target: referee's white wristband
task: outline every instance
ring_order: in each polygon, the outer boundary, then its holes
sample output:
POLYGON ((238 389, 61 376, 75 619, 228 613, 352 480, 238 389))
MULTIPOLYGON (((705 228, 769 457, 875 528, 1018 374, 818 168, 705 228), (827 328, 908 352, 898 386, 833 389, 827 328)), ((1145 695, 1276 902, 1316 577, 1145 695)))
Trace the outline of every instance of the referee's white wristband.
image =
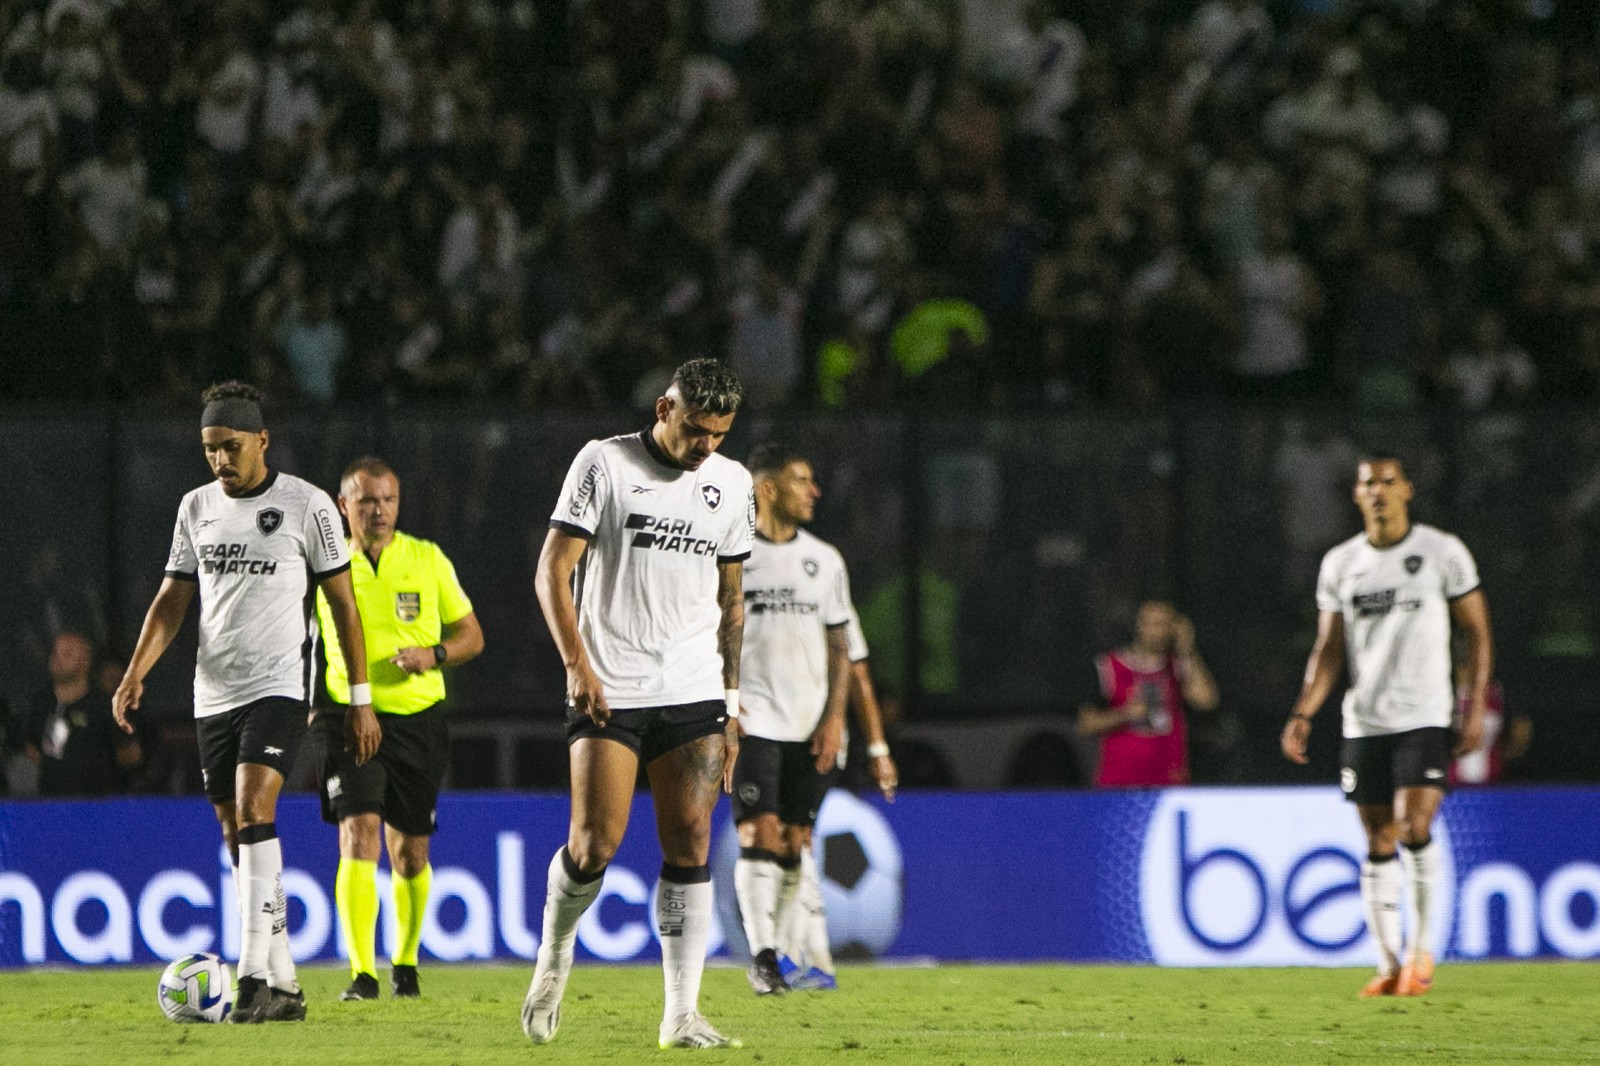
POLYGON ((870 743, 866 749, 867 753, 870 758, 880 758, 889 756, 890 752, 889 745, 885 742, 870 743))
POLYGON ((364 682, 350 685, 350 706, 356 706, 371 705, 372 701, 371 683, 364 682))
POLYGON ((725 692, 725 700, 726 716, 732 720, 740 718, 740 692, 738 688, 727 688, 725 692))

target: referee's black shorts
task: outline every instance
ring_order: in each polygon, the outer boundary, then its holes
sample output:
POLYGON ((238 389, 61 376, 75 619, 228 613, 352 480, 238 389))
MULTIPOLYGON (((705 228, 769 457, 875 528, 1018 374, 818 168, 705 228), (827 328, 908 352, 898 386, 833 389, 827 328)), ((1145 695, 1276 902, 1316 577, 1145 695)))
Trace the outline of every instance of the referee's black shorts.
POLYGON ((1448 772, 1451 760, 1452 731, 1444 727, 1425 727, 1398 733, 1345 739, 1342 743, 1340 785, 1347 800, 1362 805, 1391 804, 1398 789, 1424 787, 1448 790, 1448 772))
POLYGON ((291 771, 297 749, 306 731, 307 704, 302 700, 284 696, 268 696, 222 713, 197 718, 196 723, 197 743, 206 798, 214 804, 232 803, 235 799, 236 770, 238 765, 248 763, 266 765, 286 778, 291 771))
POLYGON ((403 834, 426 837, 437 831, 437 800, 448 763, 449 743, 446 710, 438 704, 414 714, 376 713, 383 735, 377 754, 364 765, 357 766, 354 752, 344 749, 345 708, 320 708, 313 727, 324 750, 318 779, 323 820, 335 824, 351 816, 374 813, 403 834))

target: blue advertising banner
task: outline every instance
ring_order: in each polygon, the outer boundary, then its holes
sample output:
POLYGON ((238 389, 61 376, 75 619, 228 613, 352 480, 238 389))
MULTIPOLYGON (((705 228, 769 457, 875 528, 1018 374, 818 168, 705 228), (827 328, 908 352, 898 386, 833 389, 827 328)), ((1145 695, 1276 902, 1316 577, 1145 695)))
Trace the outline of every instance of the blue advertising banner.
MULTIPOLYGON (((1374 958, 1361 918, 1357 873, 1365 847, 1354 813, 1333 788, 1187 789, 1122 793, 905 794, 893 806, 835 791, 823 807, 814 842, 835 948, 880 956, 949 959, 1127 961, 1174 965, 1366 965, 1374 958)), ((232 874, 210 808, 199 798, 138 798, 97 802, 0 802, 0 966, 151 962, 202 949, 237 958, 239 934, 232 874)), ((1465 791, 1448 797, 1434 831, 1444 859, 1432 941, 1445 957, 1600 957, 1600 789, 1465 791)), ((531 958, 536 953, 547 864, 567 835, 566 797, 496 793, 447 795, 441 800, 432 899, 423 937, 424 955, 442 960, 531 958)), ((629 833, 579 931, 579 952, 587 958, 642 961, 659 958, 650 904, 660 866, 648 796, 638 797, 629 833)), ((279 804, 292 949, 298 959, 335 959, 341 952, 333 902, 336 830, 320 821, 315 797, 291 794, 279 804)), ((724 807, 712 851, 720 921, 709 946, 713 954, 744 954, 731 873, 739 849, 724 807)), ((378 943, 387 952, 394 935, 385 882, 378 943)))

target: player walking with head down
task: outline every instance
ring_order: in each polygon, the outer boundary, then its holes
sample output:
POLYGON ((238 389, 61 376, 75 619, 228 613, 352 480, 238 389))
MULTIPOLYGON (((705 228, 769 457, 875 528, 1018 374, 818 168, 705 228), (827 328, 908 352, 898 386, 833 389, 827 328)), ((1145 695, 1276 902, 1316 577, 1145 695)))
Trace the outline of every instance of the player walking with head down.
POLYGON ((718 1047, 732 1044, 697 1012, 712 907, 709 856, 712 814, 720 791, 729 787, 738 750, 738 695, 743 624, 742 567, 751 550, 754 517, 750 475, 742 465, 717 454, 743 397, 739 380, 717 360, 698 359, 681 364, 656 408, 656 421, 643 432, 588 443, 577 455, 562 489, 537 566, 535 587, 545 619, 566 667, 572 812, 568 839, 549 864, 542 942, 522 1013, 523 1031, 537 1044, 556 1036, 579 918, 598 895, 603 875, 626 830, 639 764, 643 762, 650 783, 663 862, 656 909, 665 978, 665 1008, 658 1041, 662 1047, 718 1047))
POLYGON ((303 732, 311 690, 316 629, 310 622, 313 580, 328 598, 351 682, 345 741, 361 763, 372 757, 382 740, 366 678, 363 633, 348 572, 349 560, 333 502, 321 489, 266 465, 267 438, 256 389, 235 381, 206 389, 200 438, 216 481, 187 493, 180 506, 165 578, 149 610, 124 678, 112 699, 118 723, 131 732, 128 714, 140 705, 143 680, 174 638, 197 589, 202 603, 195 681, 195 711, 204 785, 233 858, 241 922, 238 996, 229 1020, 238 1023, 304 1019, 306 1010, 288 945, 285 902, 280 883, 282 855, 275 824, 276 800, 303 732))
POLYGON ((1287 758, 1303 765, 1312 721, 1348 664, 1349 688, 1343 701, 1342 791, 1356 805, 1368 842, 1368 857, 1361 870, 1360 891, 1368 928, 1380 951, 1378 974, 1363 988, 1362 996, 1425 994, 1432 985, 1434 965, 1429 942, 1431 907, 1438 876, 1437 846, 1431 842, 1431 825, 1446 788, 1452 753, 1451 723, 1456 704, 1451 661, 1452 623, 1466 639, 1466 704, 1454 742, 1455 755, 1474 750, 1480 741, 1493 660, 1488 611, 1473 558, 1458 538, 1429 526, 1411 523, 1407 510, 1414 490, 1397 459, 1377 456, 1360 461, 1353 495, 1363 517, 1364 532, 1332 548, 1323 559, 1317 585, 1318 635, 1308 662, 1303 687, 1280 737, 1287 758), (1404 874, 1409 943, 1401 943, 1402 869, 1404 874))

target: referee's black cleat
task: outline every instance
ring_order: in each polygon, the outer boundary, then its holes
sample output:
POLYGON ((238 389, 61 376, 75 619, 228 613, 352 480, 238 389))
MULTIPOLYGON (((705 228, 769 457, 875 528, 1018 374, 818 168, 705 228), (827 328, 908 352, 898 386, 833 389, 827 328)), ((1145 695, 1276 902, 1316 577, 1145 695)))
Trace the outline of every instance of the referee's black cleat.
POLYGON ((265 1012, 271 1001, 272 993, 263 978, 253 977, 240 977, 233 1007, 226 1020, 234 1024, 258 1024, 265 1021, 265 1012))
POLYGON ((757 995, 779 995, 787 993, 790 989, 781 973, 775 949, 766 948, 756 954, 751 963, 747 974, 750 985, 757 995))
POLYGON ((341 1001, 374 1000, 380 998, 380 989, 376 977, 367 973, 359 973, 354 978, 351 984, 340 996, 341 1001))
POLYGON ((270 998, 263 1013, 263 1020, 269 1022, 291 1022, 304 1021, 307 1015, 305 997, 303 991, 288 992, 281 989, 271 989, 270 998))
MULTIPOLYGON (((397 998, 420 998, 420 989, 417 969, 414 965, 396 964, 392 967, 391 976, 391 987, 392 995, 397 998)), ((376 986, 374 982, 374 994, 376 994, 376 986)))

